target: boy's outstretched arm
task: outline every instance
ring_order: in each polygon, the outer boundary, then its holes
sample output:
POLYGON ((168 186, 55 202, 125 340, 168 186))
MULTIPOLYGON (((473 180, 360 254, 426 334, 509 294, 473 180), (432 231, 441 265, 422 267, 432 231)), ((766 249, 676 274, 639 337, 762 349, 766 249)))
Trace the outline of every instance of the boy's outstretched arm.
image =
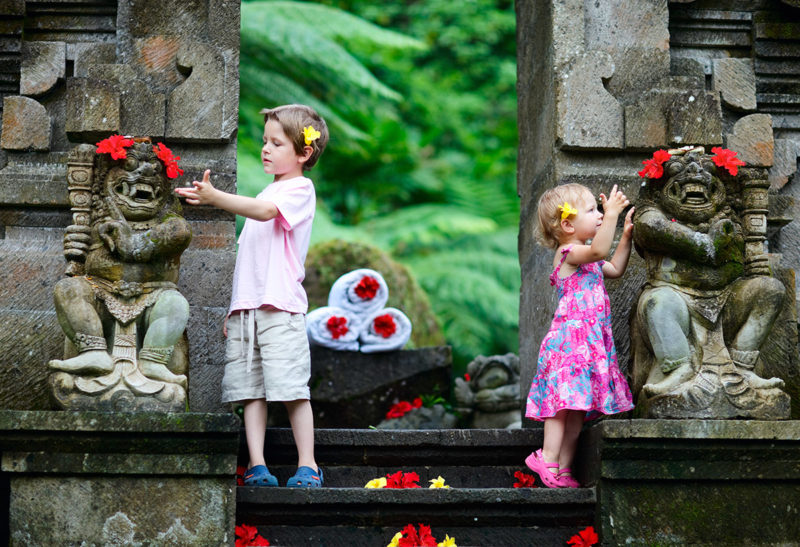
POLYGON ((213 187, 210 181, 210 170, 206 170, 201 181, 196 180, 192 182, 193 187, 179 187, 175 189, 176 193, 185 198, 190 205, 209 205, 249 218, 260 221, 266 221, 275 218, 278 214, 278 209, 272 202, 224 192, 213 187))
POLYGON ((602 270, 605 277, 611 279, 620 278, 626 270, 632 247, 632 235, 633 225, 632 218, 635 208, 632 207, 626 215, 622 234, 616 249, 610 261, 604 263, 602 270))

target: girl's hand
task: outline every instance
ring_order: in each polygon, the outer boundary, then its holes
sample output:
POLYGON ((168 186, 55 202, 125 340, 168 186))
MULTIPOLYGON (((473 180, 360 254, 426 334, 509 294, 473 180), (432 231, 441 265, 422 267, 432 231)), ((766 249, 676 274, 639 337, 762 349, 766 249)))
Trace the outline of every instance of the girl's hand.
POLYGON ((186 202, 192 205, 203 205, 212 204, 216 191, 210 181, 210 171, 208 168, 204 173, 202 181, 192 181, 193 187, 178 187, 174 191, 186 199, 186 202))
POLYGON ((631 207, 627 214, 625 218, 623 230, 622 237, 630 238, 632 233, 633 227, 632 217, 635 211, 635 207, 631 207))
POLYGON ((623 192, 619 190, 615 183, 607 199, 604 194, 600 194, 601 202, 603 206, 603 211, 605 215, 612 214, 618 216, 630 203, 628 199, 623 192))

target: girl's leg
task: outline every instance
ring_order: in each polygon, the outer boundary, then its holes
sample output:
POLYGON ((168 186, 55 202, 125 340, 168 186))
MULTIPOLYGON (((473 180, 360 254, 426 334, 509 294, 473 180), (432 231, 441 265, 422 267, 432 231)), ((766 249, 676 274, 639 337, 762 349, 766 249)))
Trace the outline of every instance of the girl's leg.
POLYGON ((244 417, 246 437, 250 462, 249 468, 259 465, 266 465, 264 455, 265 434, 267 419, 267 402, 263 399, 252 399, 244 402, 244 417))
POLYGON ((583 426, 586 411, 568 410, 565 417, 565 428, 562 442, 558 456, 558 460, 559 468, 571 468, 576 453, 579 436, 583 426))
POLYGON ((313 414, 309 399, 300 399, 302 400, 288 401, 284 402, 287 409, 291 426, 298 453, 298 467, 306 466, 317 471, 318 468, 315 460, 314 451, 314 435, 313 414))
POLYGON ((566 419, 568 414, 568 410, 562 410, 557 412, 555 416, 544 420, 544 441, 542 451, 542 455, 545 462, 559 462, 566 428, 566 419))

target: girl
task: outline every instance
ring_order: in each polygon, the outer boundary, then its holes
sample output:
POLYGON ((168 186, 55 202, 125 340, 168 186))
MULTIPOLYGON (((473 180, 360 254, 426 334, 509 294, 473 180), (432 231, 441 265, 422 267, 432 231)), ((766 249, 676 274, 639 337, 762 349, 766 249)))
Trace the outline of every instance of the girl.
POLYGON ((550 281, 557 286, 559 300, 552 324, 541 345, 536 375, 532 382, 527 402, 526 417, 544 421, 544 447, 529 455, 525 462, 549 488, 574 488, 579 486, 570 471, 583 421, 605 414, 619 413, 633 408, 630 390, 619 369, 611 330, 610 305, 602 277, 619 278, 626 269, 631 249, 633 207, 627 214, 621 238, 610 262, 603 261, 610 251, 618 218, 630 201, 614 185, 608 197, 600 195, 604 213, 598 211, 596 199, 587 188, 579 184, 566 184, 544 192, 538 203, 538 237, 544 245, 556 249, 550 281))

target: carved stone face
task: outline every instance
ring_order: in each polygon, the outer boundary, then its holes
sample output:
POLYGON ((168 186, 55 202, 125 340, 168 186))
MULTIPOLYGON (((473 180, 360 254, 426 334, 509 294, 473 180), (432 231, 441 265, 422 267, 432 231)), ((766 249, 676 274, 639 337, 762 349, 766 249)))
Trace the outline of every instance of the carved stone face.
POLYGON ((665 173, 668 179, 660 193, 661 206, 671 216, 680 221, 698 224, 710 220, 724 204, 726 198, 724 184, 715 176, 716 170, 714 164, 710 159, 699 154, 692 153, 682 156, 675 156, 665 164, 665 173))
POLYGON ((127 150, 127 158, 120 161, 107 172, 106 179, 106 187, 108 195, 126 219, 133 221, 150 219, 156 215, 170 196, 170 186, 163 172, 163 165, 154 154, 150 143, 138 143, 127 150))

